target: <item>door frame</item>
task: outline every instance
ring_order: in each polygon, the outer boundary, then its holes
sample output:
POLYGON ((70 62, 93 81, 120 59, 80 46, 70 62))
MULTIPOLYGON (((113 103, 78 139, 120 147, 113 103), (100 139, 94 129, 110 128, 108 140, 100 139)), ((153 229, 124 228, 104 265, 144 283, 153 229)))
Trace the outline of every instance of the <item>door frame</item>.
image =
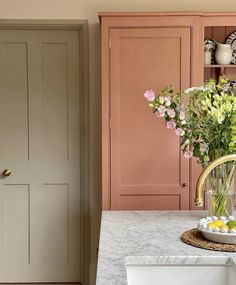
POLYGON ((80 182, 81 198, 80 202, 81 216, 81 227, 82 229, 80 239, 81 256, 80 259, 81 283, 84 285, 89 285, 89 267, 90 239, 89 235, 90 231, 89 216, 89 145, 89 83, 88 38, 88 20, 59 20, 15 19, 0 19, 0 30, 24 30, 70 30, 77 31, 79 39, 79 83, 79 108, 80 130, 80 175, 81 179, 80 182))

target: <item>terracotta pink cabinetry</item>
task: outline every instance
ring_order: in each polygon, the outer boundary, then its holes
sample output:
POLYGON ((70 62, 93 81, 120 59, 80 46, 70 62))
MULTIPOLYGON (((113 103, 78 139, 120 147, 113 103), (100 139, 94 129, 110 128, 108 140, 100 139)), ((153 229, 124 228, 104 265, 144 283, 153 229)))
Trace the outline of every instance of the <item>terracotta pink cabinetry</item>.
POLYGON ((219 18, 228 21, 231 16, 227 14, 179 13, 166 13, 162 14, 154 13, 134 13, 130 14, 106 13, 100 13, 102 37, 102 119, 103 157, 103 210, 161 210, 165 209, 176 210, 185 210, 193 208, 193 200, 196 180, 200 170, 195 161, 189 161, 182 157, 179 144, 179 140, 173 131, 166 129, 164 120, 153 115, 143 95, 145 90, 151 88, 158 92, 167 85, 173 83, 176 89, 184 89, 202 82, 204 74, 203 59, 203 50, 204 30, 209 20, 212 26, 217 25, 219 18))

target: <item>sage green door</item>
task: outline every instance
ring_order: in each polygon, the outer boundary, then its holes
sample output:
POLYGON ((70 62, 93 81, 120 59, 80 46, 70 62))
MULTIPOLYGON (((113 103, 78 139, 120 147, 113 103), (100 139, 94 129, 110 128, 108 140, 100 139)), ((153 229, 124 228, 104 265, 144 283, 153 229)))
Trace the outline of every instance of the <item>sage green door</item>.
POLYGON ((80 220, 80 198, 79 173, 80 159, 79 148, 80 144, 79 131, 79 103, 78 92, 79 40, 77 31, 43 30, 0 30, 0 174, 6 169, 11 169, 11 176, 0 177, 0 282, 79 282, 81 274, 80 269, 80 259, 81 255, 80 242, 81 227, 80 220))

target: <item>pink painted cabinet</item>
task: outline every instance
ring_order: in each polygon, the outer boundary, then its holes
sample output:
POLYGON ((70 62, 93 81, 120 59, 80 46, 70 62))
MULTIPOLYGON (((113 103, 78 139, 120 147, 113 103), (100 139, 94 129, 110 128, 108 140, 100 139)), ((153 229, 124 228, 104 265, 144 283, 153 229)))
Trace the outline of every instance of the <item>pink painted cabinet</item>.
POLYGON ((189 168, 188 161, 184 159, 179 150, 179 140, 173 131, 166 129, 163 119, 155 117, 152 113, 143 95, 145 88, 153 88, 158 91, 167 84, 173 83, 178 89, 188 87, 190 80, 190 28, 161 28, 143 29, 115 29, 110 32, 111 46, 110 60, 111 90, 111 198, 111 209, 118 209, 189 209, 189 168))
POLYGON ((176 89, 184 89, 203 82, 203 32, 205 28, 201 19, 204 15, 200 13, 151 13, 147 14, 143 13, 100 13, 102 40, 102 98, 103 180, 103 210, 182 210, 192 208, 196 179, 200 171, 195 161, 191 162, 184 158, 180 150, 179 140, 173 131, 166 129, 163 118, 158 118, 153 115, 143 94, 146 89, 153 89, 158 92, 167 85, 173 83, 176 89))

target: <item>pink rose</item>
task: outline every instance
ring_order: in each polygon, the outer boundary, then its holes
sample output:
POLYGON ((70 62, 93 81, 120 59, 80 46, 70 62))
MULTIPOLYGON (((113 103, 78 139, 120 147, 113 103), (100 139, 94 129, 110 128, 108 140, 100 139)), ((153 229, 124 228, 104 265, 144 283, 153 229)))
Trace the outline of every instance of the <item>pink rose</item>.
POLYGON ((167 112, 167 114, 168 114, 170 118, 174 118, 176 114, 174 110, 173 109, 169 109, 167 112))
POLYGON ((169 107, 171 104, 171 100, 167 101, 166 100, 165 106, 169 107))
POLYGON ((176 134, 176 135, 180 136, 184 136, 185 132, 182 128, 178 128, 175 130, 176 134))
POLYGON ((166 127, 169 129, 173 129, 177 126, 176 125, 174 121, 169 121, 166 123, 166 127))
POLYGON ((184 153, 184 157, 188 159, 192 157, 193 156, 193 152, 191 151, 185 151, 184 153))
POLYGON ((171 104, 171 98, 167 96, 165 96, 164 99, 165 102, 165 106, 169 107, 171 104))
POLYGON ((155 97, 155 94, 153 90, 146 90, 144 94, 144 97, 146 97, 148 101, 154 101, 155 97))
POLYGON ((158 109, 159 112, 162 113, 166 111, 165 107, 163 106, 159 106, 158 109))

